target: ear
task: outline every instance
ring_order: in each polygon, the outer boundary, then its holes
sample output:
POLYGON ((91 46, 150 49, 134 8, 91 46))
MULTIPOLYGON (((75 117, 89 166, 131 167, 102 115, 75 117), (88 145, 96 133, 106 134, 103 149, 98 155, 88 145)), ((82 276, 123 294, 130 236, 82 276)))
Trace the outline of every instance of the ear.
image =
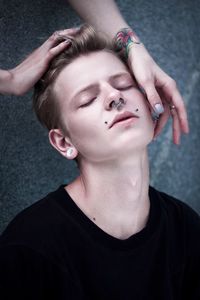
POLYGON ((68 137, 66 137, 60 129, 51 129, 49 132, 49 139, 50 143, 60 154, 69 159, 73 159, 78 155, 78 151, 77 150, 73 145, 68 137), (69 151, 69 148, 71 150, 69 151))

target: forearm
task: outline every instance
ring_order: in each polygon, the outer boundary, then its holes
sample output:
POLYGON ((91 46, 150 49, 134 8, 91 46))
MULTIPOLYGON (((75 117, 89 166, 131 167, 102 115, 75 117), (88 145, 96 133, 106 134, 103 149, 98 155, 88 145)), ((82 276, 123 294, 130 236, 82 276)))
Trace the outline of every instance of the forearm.
POLYGON ((129 27, 127 23, 124 19, 119 10, 114 0, 68 0, 71 5, 83 20, 88 23, 92 25, 95 29, 104 33, 110 38, 113 38, 119 30, 125 27, 129 27))
POLYGON ((12 76, 11 72, 9 71, 0 69, 0 94, 11 94, 13 93, 12 76))

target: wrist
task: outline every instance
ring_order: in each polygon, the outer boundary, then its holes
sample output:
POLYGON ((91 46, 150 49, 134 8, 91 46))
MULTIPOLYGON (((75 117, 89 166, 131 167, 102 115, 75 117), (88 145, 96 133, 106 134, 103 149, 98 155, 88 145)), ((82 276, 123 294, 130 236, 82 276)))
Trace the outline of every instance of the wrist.
POLYGON ((17 72, 15 67, 14 69, 8 70, 9 74, 9 94, 17 96, 19 96, 23 95, 23 91, 21 90, 21 86, 19 80, 19 74, 17 72))
POLYGON ((12 74, 10 70, 0 70, 0 93, 5 94, 13 94, 13 87, 12 78, 12 74))
POLYGON ((113 40, 114 48, 114 50, 121 55, 123 59, 127 60, 129 55, 130 49, 131 48, 135 45, 139 45, 142 44, 139 38, 133 30, 129 28, 123 28, 118 31, 113 40))
POLYGON ((8 70, 9 74, 9 94, 16 95, 17 95, 16 90, 16 77, 14 71, 14 69, 10 69, 12 70, 8 70))

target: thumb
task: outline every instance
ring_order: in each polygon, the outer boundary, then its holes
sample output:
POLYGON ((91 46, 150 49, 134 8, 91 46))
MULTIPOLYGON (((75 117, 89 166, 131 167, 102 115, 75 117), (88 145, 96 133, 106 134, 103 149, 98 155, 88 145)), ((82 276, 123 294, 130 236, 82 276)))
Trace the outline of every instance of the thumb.
POLYGON ((148 100, 151 106, 155 112, 155 113, 159 115, 163 113, 164 112, 164 108, 162 102, 158 93, 153 83, 149 84, 143 85, 143 89, 144 89, 148 100))

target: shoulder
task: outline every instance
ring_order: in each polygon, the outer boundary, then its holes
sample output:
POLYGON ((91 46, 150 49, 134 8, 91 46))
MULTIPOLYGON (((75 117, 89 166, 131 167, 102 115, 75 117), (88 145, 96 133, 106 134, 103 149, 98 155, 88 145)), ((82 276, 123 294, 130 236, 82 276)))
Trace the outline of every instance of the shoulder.
POLYGON ((165 209, 168 214, 172 214, 177 217, 182 218, 189 224, 187 225, 191 225, 195 223, 196 223, 197 226, 200 226, 200 215, 189 205, 185 202, 179 199, 164 192, 158 191, 154 189, 156 192, 160 200, 161 206, 165 209))
POLYGON ((187 248, 188 252, 195 256, 200 258, 200 238, 199 240, 200 234, 200 215, 191 207, 183 201, 165 193, 153 189, 156 194, 160 204, 162 212, 165 218, 168 228, 170 228, 171 235, 184 240, 185 247, 187 248))
POLYGON ((55 237, 63 223, 68 221, 67 214, 63 215, 62 207, 59 204, 60 188, 55 191, 50 193, 43 198, 37 201, 17 214, 14 218, 8 225, 0 237, 0 246, 13 245, 24 245, 31 248, 40 250, 40 249, 44 248, 47 243, 55 242, 55 237))

